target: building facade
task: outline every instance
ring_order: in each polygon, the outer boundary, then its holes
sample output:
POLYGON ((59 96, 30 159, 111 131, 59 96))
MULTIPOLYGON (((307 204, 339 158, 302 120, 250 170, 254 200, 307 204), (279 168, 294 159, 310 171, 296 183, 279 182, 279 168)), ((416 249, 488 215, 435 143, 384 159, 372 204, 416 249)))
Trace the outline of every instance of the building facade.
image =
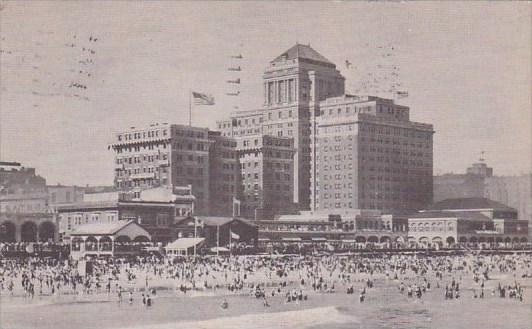
POLYGON ((295 151, 293 183, 295 187, 293 199, 301 209, 310 209, 310 141, 311 129, 310 124, 320 101, 328 97, 338 96, 344 93, 344 78, 336 68, 334 64, 307 45, 297 44, 270 62, 263 75, 264 100, 262 109, 251 111, 243 111, 232 114, 230 118, 219 122, 218 126, 223 135, 233 137, 238 139, 264 135, 293 138, 295 151))
POLYGON ((24 167, 19 162, 0 162, 0 213, 22 213, 27 214, 44 213, 48 213, 48 202, 46 180, 42 177, 36 174, 35 169, 24 167))
POLYGON ((195 197, 191 195, 189 187, 188 193, 174 193, 170 188, 160 187, 141 191, 138 199, 133 192, 127 193, 111 192, 98 195, 88 195, 85 201, 58 207, 59 231, 61 238, 69 238, 71 232, 75 232, 80 227, 87 224, 111 224, 120 221, 133 221, 141 226, 149 232, 153 242, 167 242, 175 239, 174 225, 176 221, 193 213, 195 197))
POLYGON ((294 203, 294 182, 293 178, 295 174, 294 161, 295 148, 293 138, 266 136, 252 136, 237 139, 237 145, 240 168, 240 175, 242 182, 241 207, 241 215, 246 218, 261 219, 272 219, 276 215, 296 210, 294 203))
POLYGON ((358 97, 345 95, 345 79, 332 63, 309 46, 297 44, 270 62, 264 73, 264 104, 261 110, 235 112, 226 120, 217 123, 223 135, 243 140, 265 135, 283 137, 287 136, 294 139, 294 201, 301 210, 311 210, 349 208, 384 209, 420 209, 432 202, 432 125, 413 122, 409 120, 409 108, 395 104, 390 100, 374 97, 358 97))
POLYGON ((519 219, 528 221, 529 225, 529 233, 532 233, 532 174, 526 174, 511 176, 493 176, 486 179, 484 186, 484 197, 500 202, 518 210, 519 219))
POLYGON ((373 97, 359 97, 346 95, 327 99, 321 102, 319 112, 315 119, 312 137, 311 186, 311 208, 316 209, 373 209, 386 211, 410 209, 421 209, 432 202, 433 142, 432 136, 434 132, 432 125, 414 122, 409 120, 409 108, 395 104, 392 100, 373 97))
POLYGON ((213 204, 215 213, 226 210, 227 206, 219 204, 237 192, 235 186, 238 182, 238 176, 225 171, 236 170, 234 158, 226 158, 234 155, 234 146, 235 142, 212 133, 209 138, 209 129, 180 125, 156 124, 142 129, 132 128, 127 131, 116 134, 114 142, 110 146, 115 153, 115 184, 118 189, 125 191, 132 191, 137 194, 144 189, 161 186, 192 186, 192 192, 196 199, 195 211, 199 214, 211 214, 211 204, 213 204), (220 198, 211 199, 211 188, 217 189, 221 186, 223 192, 220 198), (218 181, 210 182, 210 178, 220 174, 217 164, 222 164, 222 175, 222 183, 218 181), (215 170, 214 175, 209 174, 211 169, 215 170), (229 190, 223 191, 224 184, 229 190), (211 147, 215 147, 211 155, 210 151, 211 147), (214 165, 210 165, 210 161, 215 161, 214 165), (219 154, 222 159, 216 159, 219 154), (230 167, 224 169, 224 164, 230 167), (234 180, 230 182, 223 178, 234 180))
POLYGON ((51 213, 49 206, 46 181, 43 177, 37 175, 34 168, 27 168, 16 162, 0 162, 0 242, 44 242, 57 241, 58 235, 57 223, 55 215, 51 213))
POLYGON ((218 132, 209 131, 209 140, 212 141, 209 152, 209 179, 210 201, 210 214, 214 216, 234 216, 236 210, 233 208, 240 195, 241 187, 240 164, 239 157, 237 151, 237 142, 232 138, 223 136, 218 132))
POLYGON ((450 173, 434 176, 434 201, 436 202, 451 198, 486 198, 503 203, 518 210, 519 218, 520 219, 529 221, 530 232, 532 232, 532 173, 509 176, 503 176, 493 175, 493 169, 482 160, 475 163, 467 169, 465 174, 458 174, 450 173))
POLYGON ((444 200, 436 203, 428 208, 408 217, 409 228, 408 233, 410 243, 428 247, 437 246, 451 247, 457 244, 496 246, 524 243, 528 243, 528 222, 524 220, 518 220, 518 214, 515 209, 495 201, 484 198, 457 198, 444 200))
POLYGON ((68 204, 75 203, 83 201, 85 190, 83 187, 73 186, 64 186, 59 184, 57 185, 47 185, 48 203, 49 207, 53 210, 58 206, 68 204))
POLYGON ((258 239, 258 226, 253 222, 239 218, 210 216, 195 216, 182 219, 176 222, 177 239, 184 238, 205 238, 204 246, 210 248, 220 246, 228 246, 231 244, 244 243, 256 246, 258 239))
POLYGON ((328 243, 338 247, 349 249, 358 246, 362 247, 369 244, 393 247, 403 247, 407 237, 408 225, 406 217, 386 214, 373 210, 355 210, 343 209, 332 213, 325 211, 305 211, 298 214, 284 215, 280 216, 274 220, 260 220, 256 222, 259 227, 259 239, 262 246, 270 244, 317 244, 328 243))
POLYGON ((447 199, 457 198, 482 197, 487 197, 485 194, 485 186, 486 180, 493 176, 493 168, 487 166, 487 164, 481 161, 473 164, 472 166, 468 167, 465 174, 455 174, 451 173, 435 176, 434 177, 434 202, 438 202, 447 199))

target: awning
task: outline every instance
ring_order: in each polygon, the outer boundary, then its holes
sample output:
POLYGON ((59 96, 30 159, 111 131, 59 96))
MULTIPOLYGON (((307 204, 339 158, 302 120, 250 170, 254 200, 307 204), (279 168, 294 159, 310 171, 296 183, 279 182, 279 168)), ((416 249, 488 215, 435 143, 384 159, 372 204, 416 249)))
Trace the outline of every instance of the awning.
POLYGON ((500 232, 491 230, 476 230, 475 233, 478 234, 497 235, 503 235, 500 232))
POLYGON ((327 241, 327 239, 323 237, 312 237, 311 240, 314 241, 327 241))
POLYGON ((258 241, 270 241, 270 239, 268 238, 259 238, 258 241))
POLYGON ((294 242, 297 241, 301 241, 303 240, 299 237, 285 237, 287 238, 282 238, 282 241, 290 241, 294 242))
POLYGON ((212 252, 229 252, 229 249, 225 247, 213 247, 209 250, 212 252))
POLYGON ((346 243, 355 243, 358 241, 351 239, 344 239, 342 240, 341 241, 341 242, 346 243))
POLYGON ((169 244, 164 248, 167 250, 185 250, 194 246, 197 245, 205 240, 204 238, 180 238, 169 244))

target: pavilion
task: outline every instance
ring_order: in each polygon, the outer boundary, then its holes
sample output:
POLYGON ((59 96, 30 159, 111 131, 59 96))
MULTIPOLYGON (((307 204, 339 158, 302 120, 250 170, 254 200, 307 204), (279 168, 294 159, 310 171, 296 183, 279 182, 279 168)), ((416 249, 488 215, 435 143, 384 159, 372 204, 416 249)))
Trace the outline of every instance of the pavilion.
POLYGON ((179 238, 173 242, 169 243, 165 248, 167 256, 182 256, 180 255, 188 256, 188 250, 194 247, 199 245, 204 242, 205 238, 179 238))
POLYGON ((92 223, 79 226, 75 231, 71 232, 71 238, 70 243, 71 255, 75 258, 80 258, 89 255, 93 255, 97 256, 104 255, 113 256, 119 254, 123 255, 130 254, 140 251, 142 244, 150 242, 151 237, 148 231, 134 221, 123 221, 121 220, 109 223, 92 223))

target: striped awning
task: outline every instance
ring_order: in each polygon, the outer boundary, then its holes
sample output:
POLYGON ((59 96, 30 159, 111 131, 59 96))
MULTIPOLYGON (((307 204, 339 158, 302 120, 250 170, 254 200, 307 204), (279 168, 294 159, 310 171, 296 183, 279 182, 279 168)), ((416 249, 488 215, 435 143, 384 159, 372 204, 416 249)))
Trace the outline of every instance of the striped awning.
POLYGON ((303 240, 299 237, 285 237, 287 238, 282 238, 282 241, 287 241, 294 242, 301 241, 303 240))

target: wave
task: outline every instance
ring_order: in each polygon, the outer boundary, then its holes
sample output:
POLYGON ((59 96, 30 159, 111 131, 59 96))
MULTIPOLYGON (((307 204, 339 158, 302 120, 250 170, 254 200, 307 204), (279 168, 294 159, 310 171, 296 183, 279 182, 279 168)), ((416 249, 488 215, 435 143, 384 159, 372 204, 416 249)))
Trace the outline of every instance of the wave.
POLYGON ((321 307, 303 310, 267 313, 251 314, 236 316, 221 317, 213 319, 194 321, 175 322, 171 323, 129 327, 122 329, 209 329, 232 328, 260 329, 281 328, 317 328, 322 326, 326 328, 333 324, 350 323, 359 323, 355 317, 340 312, 337 308, 331 306, 329 307, 321 307))

